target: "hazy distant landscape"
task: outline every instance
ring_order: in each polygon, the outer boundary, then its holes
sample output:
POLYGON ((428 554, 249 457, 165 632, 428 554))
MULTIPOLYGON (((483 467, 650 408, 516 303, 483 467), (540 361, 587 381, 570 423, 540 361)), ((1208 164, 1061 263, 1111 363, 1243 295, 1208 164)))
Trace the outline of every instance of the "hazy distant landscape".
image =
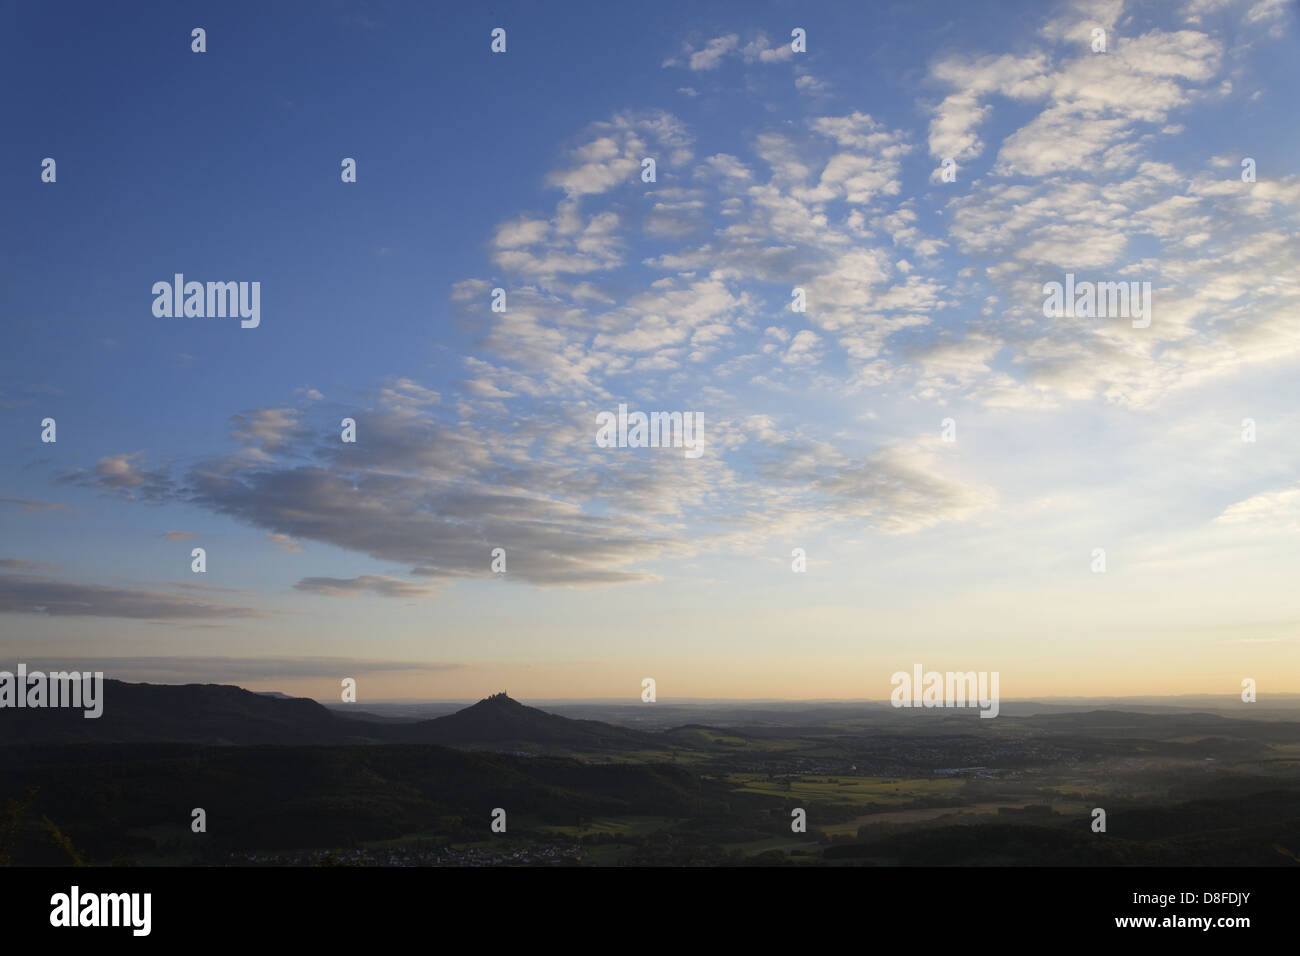
POLYGON ((168 686, 109 682, 106 715, 93 721, 72 712, 9 711, 3 724, 0 853, 7 864, 386 865, 1293 865, 1300 861, 1300 708, 1294 698, 1275 698, 1268 708, 1206 698, 1057 703, 1005 702, 1000 720, 981 720, 976 712, 896 710, 881 702, 552 703, 555 714, 497 695, 462 709, 447 703, 375 703, 366 712, 220 685, 168 686), (190 832, 191 810, 206 810, 207 833, 190 832), (1092 832, 1091 812, 1099 806, 1107 813, 1107 832, 1092 832), (506 833, 489 829, 495 807, 507 812, 506 833), (807 831, 791 832, 794 809, 806 811, 807 831))

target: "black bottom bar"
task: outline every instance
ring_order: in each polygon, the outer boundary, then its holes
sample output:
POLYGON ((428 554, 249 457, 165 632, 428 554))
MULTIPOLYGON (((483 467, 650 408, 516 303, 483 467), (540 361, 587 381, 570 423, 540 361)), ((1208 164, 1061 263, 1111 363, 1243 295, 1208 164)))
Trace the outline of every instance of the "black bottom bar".
POLYGON ((1293 925, 1297 880, 1296 867, 1164 869, 965 868, 937 869, 854 868, 602 869, 560 867, 469 869, 433 868, 260 868, 0 869, 6 941, 36 936, 188 942, 326 943, 379 931, 395 945, 401 934, 437 931, 436 939, 452 928, 502 935, 585 937, 599 929, 666 944, 687 924, 694 934, 732 938, 786 936, 808 940, 840 938, 845 928, 871 942, 889 940, 950 948, 993 943, 1130 937, 1143 941, 1205 939, 1228 946, 1261 931, 1272 936, 1293 925), (79 903, 77 920, 118 921, 118 926, 52 926, 51 917, 70 924, 74 885, 79 903), (134 934, 144 926, 144 898, 100 895, 148 893, 148 936, 134 934))

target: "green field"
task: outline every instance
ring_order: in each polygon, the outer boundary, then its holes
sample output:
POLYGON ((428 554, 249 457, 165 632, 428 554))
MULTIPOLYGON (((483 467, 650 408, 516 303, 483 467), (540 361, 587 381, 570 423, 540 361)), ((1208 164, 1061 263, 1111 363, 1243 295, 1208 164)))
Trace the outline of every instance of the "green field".
POLYGON ((724 779, 741 791, 793 799, 802 799, 818 803, 857 806, 906 804, 921 798, 952 797, 955 804, 965 783, 958 779, 801 776, 786 781, 782 779, 770 779, 760 774, 731 774, 724 779))
POLYGON ((580 826, 546 825, 527 828, 531 832, 576 838, 600 834, 621 835, 643 835, 651 833, 669 824, 671 819, 663 817, 629 817, 598 817, 580 826))

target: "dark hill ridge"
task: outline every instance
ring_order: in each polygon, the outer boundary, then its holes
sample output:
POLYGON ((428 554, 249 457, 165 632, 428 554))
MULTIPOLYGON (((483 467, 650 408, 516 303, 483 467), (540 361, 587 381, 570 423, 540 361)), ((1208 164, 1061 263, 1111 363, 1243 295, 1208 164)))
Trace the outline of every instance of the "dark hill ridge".
POLYGON ((111 743, 178 742, 214 744, 335 744, 364 742, 372 737, 369 726, 338 717, 311 699, 264 696, 235 686, 210 684, 161 685, 104 680, 102 716, 88 720, 79 709, 0 709, 0 745, 38 745, 64 743, 111 743))
POLYGON ((363 743, 433 744, 491 750, 593 751, 662 750, 665 744, 652 735, 589 720, 573 720, 526 706, 500 693, 449 716, 410 723, 379 723, 340 715, 309 699, 255 693, 234 686, 205 684, 171 685, 135 684, 106 679, 102 717, 87 720, 79 709, 0 709, 0 746, 72 743, 196 743, 226 745, 333 745, 363 743))

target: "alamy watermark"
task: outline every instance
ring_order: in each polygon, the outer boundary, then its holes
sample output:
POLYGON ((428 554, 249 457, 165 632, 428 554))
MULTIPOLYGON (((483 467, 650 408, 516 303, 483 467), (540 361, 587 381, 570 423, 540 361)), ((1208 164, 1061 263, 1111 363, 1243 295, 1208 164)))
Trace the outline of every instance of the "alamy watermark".
POLYGON ((1054 281, 1045 283, 1042 288, 1044 296, 1043 315, 1047 318, 1075 317, 1086 318, 1132 318, 1132 327, 1140 329, 1149 327, 1151 319, 1151 285, 1150 281, 1110 282, 1076 281, 1073 273, 1067 273, 1064 283, 1054 281))
POLYGON ((151 892, 118 893, 82 893, 78 885, 72 885, 68 893, 57 893, 51 896, 50 925, 54 927, 130 927, 134 936, 148 936, 151 931, 151 892))
POLYGON ((78 708, 84 710, 83 717, 89 719, 99 718, 103 712, 103 672, 54 671, 47 673, 40 671, 28 671, 26 663, 18 663, 17 673, 0 670, 0 708, 78 708))
POLYGON ((595 443, 602 448, 614 447, 651 448, 669 447, 684 449, 684 458, 697 459, 702 455, 704 440, 703 412, 627 412, 627 404, 619 404, 617 414, 604 410, 596 415, 597 430, 595 443))
POLYGON ((980 718, 995 718, 1000 710, 998 690, 999 672, 923 672, 921 664, 915 664, 912 673, 897 671, 891 677, 891 683, 894 687, 890 697, 892 707, 980 707, 980 718))
POLYGON ((260 323, 260 281, 212 282, 203 283, 195 281, 185 282, 183 274, 175 274, 173 282, 161 281, 152 284, 152 294, 156 297, 153 306, 153 315, 160 318, 183 317, 210 318, 241 317, 241 328, 256 328, 260 323))

